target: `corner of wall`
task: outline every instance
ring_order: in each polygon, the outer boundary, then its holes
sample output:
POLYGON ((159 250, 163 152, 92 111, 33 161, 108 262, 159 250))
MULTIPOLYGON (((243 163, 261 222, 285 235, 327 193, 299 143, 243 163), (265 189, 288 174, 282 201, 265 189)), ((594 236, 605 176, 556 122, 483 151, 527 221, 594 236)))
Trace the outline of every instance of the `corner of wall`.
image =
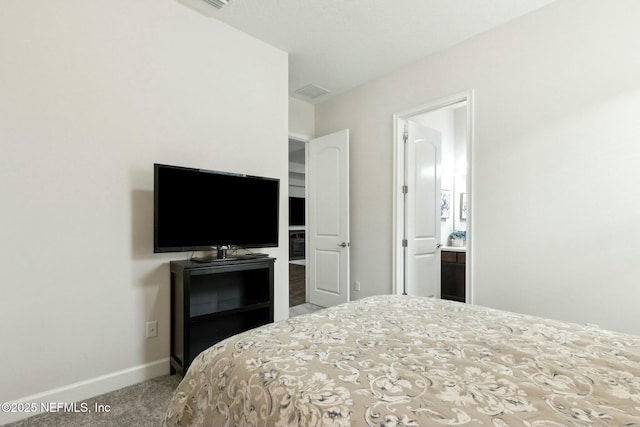
POLYGON ((315 105, 306 102, 289 96, 289 129, 290 135, 298 135, 311 138, 315 136, 315 105))

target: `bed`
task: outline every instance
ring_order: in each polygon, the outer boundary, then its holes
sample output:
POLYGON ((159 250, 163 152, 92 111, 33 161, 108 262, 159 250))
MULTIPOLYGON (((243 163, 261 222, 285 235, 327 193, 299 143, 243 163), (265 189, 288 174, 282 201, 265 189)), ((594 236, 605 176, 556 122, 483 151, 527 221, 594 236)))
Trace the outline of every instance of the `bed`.
POLYGON ((422 297, 388 295, 367 298, 263 326, 227 339, 206 350, 195 359, 175 393, 166 414, 164 426, 498 426, 558 427, 563 426, 640 426, 640 337, 454 302, 422 297))

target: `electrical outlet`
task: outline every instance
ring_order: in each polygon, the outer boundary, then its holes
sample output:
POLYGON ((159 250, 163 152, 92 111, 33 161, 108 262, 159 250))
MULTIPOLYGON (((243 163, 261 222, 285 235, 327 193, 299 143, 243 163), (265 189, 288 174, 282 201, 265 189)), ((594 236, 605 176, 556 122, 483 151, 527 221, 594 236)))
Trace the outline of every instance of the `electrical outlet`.
POLYGON ((158 333, 157 328, 157 321, 154 320, 146 323, 146 338, 149 338, 156 337, 158 333))
POLYGON ((355 281, 355 291, 360 291, 361 289, 361 285, 360 281, 355 281))

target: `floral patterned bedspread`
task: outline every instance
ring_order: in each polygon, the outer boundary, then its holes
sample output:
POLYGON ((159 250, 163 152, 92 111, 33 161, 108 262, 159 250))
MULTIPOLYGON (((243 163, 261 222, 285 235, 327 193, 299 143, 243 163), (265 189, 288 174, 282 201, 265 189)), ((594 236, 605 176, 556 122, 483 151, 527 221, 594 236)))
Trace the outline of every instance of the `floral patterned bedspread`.
POLYGON ((364 299, 271 324, 234 336, 211 347, 195 359, 176 392, 166 414, 164 426, 525 426, 538 427, 583 426, 640 426, 640 337, 436 299, 406 296, 379 296, 364 299))

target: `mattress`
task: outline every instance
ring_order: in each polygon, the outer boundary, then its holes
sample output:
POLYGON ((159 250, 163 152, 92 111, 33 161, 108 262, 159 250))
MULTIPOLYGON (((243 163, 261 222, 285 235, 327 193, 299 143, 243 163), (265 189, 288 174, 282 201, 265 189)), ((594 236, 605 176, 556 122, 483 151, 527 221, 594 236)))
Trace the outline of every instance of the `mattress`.
POLYGON ((175 393, 166 415, 164 426, 521 426, 544 427, 577 426, 640 426, 640 337, 465 304, 423 297, 388 295, 367 298, 263 326, 221 341, 197 356, 175 393))

